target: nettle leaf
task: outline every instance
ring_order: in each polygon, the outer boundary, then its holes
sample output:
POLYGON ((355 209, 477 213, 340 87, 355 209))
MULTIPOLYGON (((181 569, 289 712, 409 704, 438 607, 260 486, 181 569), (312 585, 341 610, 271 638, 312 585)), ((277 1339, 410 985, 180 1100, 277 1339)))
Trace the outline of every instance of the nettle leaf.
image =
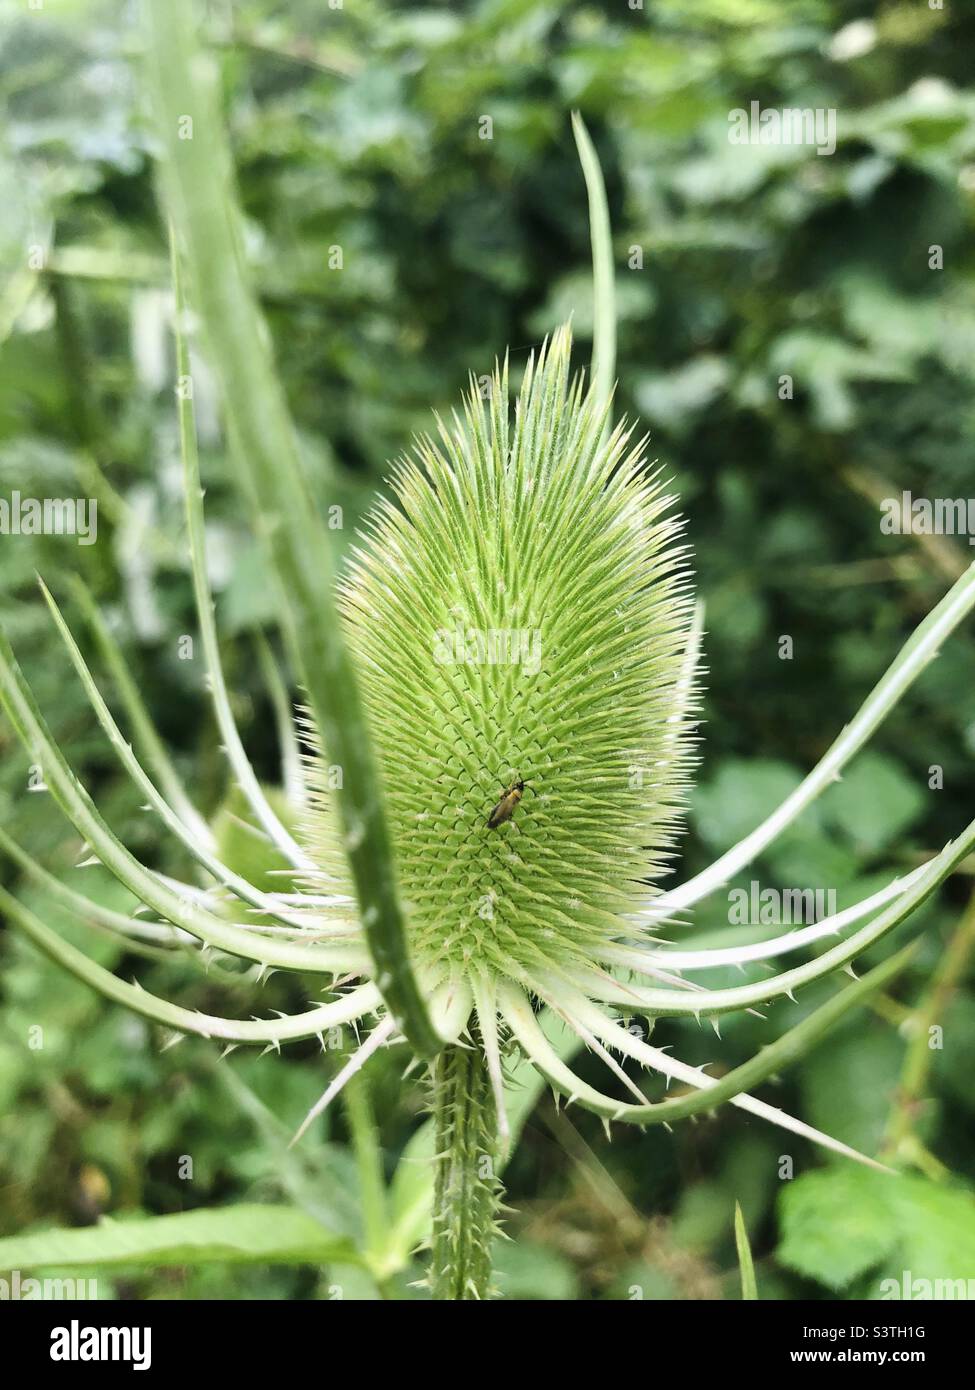
MULTIPOLYGON (((838 1292, 848 1287, 856 1277, 879 1265, 893 1252, 899 1237, 890 1217, 891 1203, 878 1184, 859 1182, 860 1171, 846 1166, 809 1173, 787 1184, 779 1200, 780 1220, 783 1236, 777 1251, 778 1260, 800 1273, 838 1292)), ((885 1178, 887 1185, 898 1180, 885 1178)))
POLYGON ((898 1197, 898 1222, 903 1232, 903 1240, 898 1253, 901 1257, 896 1266, 888 1265, 885 1274, 898 1276, 906 1269, 915 1279, 934 1280, 942 1279, 975 1281, 975 1194, 965 1190, 941 1186, 921 1178, 904 1179, 905 1185, 898 1197))
POLYGON ((847 1290, 856 1278, 877 1271, 863 1291, 866 1297, 882 1297, 881 1279, 893 1279, 903 1287, 905 1273, 909 1280, 969 1280, 975 1278, 975 1197, 968 1191, 938 1185, 922 1177, 885 1175, 864 1168, 837 1167, 804 1175, 785 1186, 779 1202, 782 1237, 777 1253, 780 1262, 837 1292, 847 1290))
POLYGON ((94 1227, 54 1230, 0 1240, 0 1269, 121 1265, 194 1265, 213 1261, 318 1264, 336 1261, 356 1264, 361 1262, 352 1242, 339 1237, 299 1210, 288 1206, 245 1204, 214 1210, 202 1210, 134 1220, 105 1221, 94 1227))

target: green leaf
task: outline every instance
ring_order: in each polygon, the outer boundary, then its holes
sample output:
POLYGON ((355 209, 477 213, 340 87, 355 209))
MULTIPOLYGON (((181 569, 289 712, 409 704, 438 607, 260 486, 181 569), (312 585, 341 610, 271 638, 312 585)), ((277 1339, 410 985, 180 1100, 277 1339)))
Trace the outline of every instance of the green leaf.
POLYGON ((652 422, 674 433, 683 434, 713 403, 729 386, 730 369, 726 359, 713 354, 703 354, 669 372, 649 374, 640 377, 636 387, 636 400, 642 415, 652 422))
POLYGON ((875 1153, 882 1143, 892 1097, 897 1087, 904 1054, 903 1044, 894 1031, 884 1026, 866 1024, 855 1030, 849 1028, 828 1041, 818 1052, 804 1062, 799 1079, 803 1101, 803 1114, 818 1128, 868 1153, 875 1153))
POLYGON ((36 1268, 45 1266, 166 1265, 202 1264, 209 1261, 318 1264, 340 1260, 347 1263, 361 1262, 351 1242, 335 1235, 301 1211, 291 1207, 250 1204, 125 1221, 104 1221, 97 1226, 78 1229, 59 1229, 0 1240, 0 1268, 36 1268))
MULTIPOLYGON (((777 1252, 779 1260, 802 1274, 840 1292, 858 1276, 881 1263, 895 1248, 898 1236, 890 1220, 891 1202, 880 1183, 860 1183, 860 1170, 847 1165, 805 1175, 787 1184, 779 1201, 783 1238, 777 1252)), ((899 1180, 892 1177, 883 1180, 891 1187, 899 1180)))
POLYGON ((945 1279, 975 1281, 975 1195, 969 1191, 943 1186, 921 1177, 909 1177, 900 1181, 894 1218, 902 1237, 896 1265, 887 1265, 886 1275, 899 1275, 905 1268, 916 1278, 931 1280, 945 1279))
POLYGON ((936 1280, 975 1279, 975 1197, 967 1191, 942 1186, 916 1176, 889 1177, 872 1171, 843 1166, 807 1174, 786 1186, 779 1201, 783 1237, 777 1253, 782 1263, 837 1292, 847 1289, 857 1277, 877 1270, 865 1291, 866 1296, 884 1296, 879 1280, 885 1276, 901 1283, 906 1271, 911 1279, 936 1280))
MULTIPOLYGON (((285 876, 291 867, 277 848, 250 820, 248 804, 241 788, 233 785, 229 790, 213 818, 212 828, 216 841, 216 851, 222 862, 266 893, 285 891, 285 876)), ((277 788, 265 786, 263 790, 273 810, 290 831, 293 814, 285 797, 277 788)))
POLYGON ((768 759, 739 760, 729 759, 721 764, 713 778, 697 788, 692 800, 693 818, 698 834, 712 848, 723 850, 740 840, 777 807, 802 781, 798 771, 784 762, 768 759))
POLYGON ((864 754, 844 776, 842 781, 825 794, 821 812, 844 830, 853 842, 867 852, 877 852, 892 842, 916 820, 924 806, 926 798, 918 783, 907 775, 899 764, 892 759, 871 751, 864 754))
POLYGON ((497 1283, 502 1298, 519 1300, 570 1301, 579 1298, 577 1275, 568 1258, 559 1252, 532 1241, 521 1239, 516 1242, 496 1241, 494 1254, 497 1283))
MULTIPOLYGON (((296 1123, 287 1124, 267 1106, 245 1080, 241 1069, 209 1057, 206 1062, 212 1074, 233 1099, 235 1104, 254 1126, 261 1139, 265 1170, 273 1174, 283 1194, 316 1223, 350 1239, 362 1233, 353 1173, 346 1172, 343 1160, 348 1156, 334 1144, 324 1143, 298 1150, 289 1144, 296 1123)), ((275 1095, 280 1098, 282 1086, 278 1084, 275 1095)))
POLYGON ((432 1119, 427 1119, 412 1135, 397 1163, 389 1188, 390 1228, 385 1253, 390 1264, 405 1267, 411 1254, 429 1235, 433 1206, 435 1131, 432 1119))

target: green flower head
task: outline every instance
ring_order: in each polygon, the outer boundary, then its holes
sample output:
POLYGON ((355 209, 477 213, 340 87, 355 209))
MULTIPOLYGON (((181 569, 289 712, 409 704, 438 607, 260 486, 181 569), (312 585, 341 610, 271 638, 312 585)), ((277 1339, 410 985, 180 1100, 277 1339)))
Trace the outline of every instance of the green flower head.
MULTIPOLYGON (((607 409, 570 369, 571 334, 566 326, 529 362, 511 420, 506 362, 480 392, 473 384, 463 412, 397 464, 392 497, 376 506, 341 593, 346 630, 374 731, 413 955, 418 965, 507 976, 532 989, 541 971, 596 961, 621 932, 621 916, 643 904, 675 834, 687 787, 690 746, 683 667, 692 612, 685 552, 671 502, 628 427, 604 434, 607 409)), ((344 860, 336 837, 327 777, 318 774, 309 835, 331 883, 342 876, 344 860)))

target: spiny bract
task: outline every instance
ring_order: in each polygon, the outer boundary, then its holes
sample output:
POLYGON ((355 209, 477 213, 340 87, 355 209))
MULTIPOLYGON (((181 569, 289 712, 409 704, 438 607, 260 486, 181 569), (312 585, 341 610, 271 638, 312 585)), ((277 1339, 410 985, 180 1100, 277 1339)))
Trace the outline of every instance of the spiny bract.
MULTIPOLYGON (((508 976, 530 986, 539 969, 593 962, 623 928, 621 916, 641 905, 672 841, 687 786, 690 746, 681 673, 691 616, 688 572, 670 499, 623 425, 604 438, 607 409, 569 373, 571 334, 563 327, 528 365, 511 423, 507 367, 496 370, 485 402, 474 383, 463 414, 395 466, 391 499, 377 505, 342 589, 343 615, 375 738, 413 955, 419 966, 446 966, 508 976), (521 779, 526 789, 511 818, 492 830, 487 820, 505 790, 521 779)), ((308 829, 312 846, 332 889, 345 875, 323 763, 312 760, 314 792, 308 829)))

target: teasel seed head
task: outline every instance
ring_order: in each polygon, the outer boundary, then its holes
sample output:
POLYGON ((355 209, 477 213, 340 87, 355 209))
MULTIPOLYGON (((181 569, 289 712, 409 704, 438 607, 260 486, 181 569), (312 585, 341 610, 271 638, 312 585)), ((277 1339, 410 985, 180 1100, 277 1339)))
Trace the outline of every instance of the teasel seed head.
MULTIPOLYGON (((570 369, 571 333, 563 326, 528 364, 511 420, 507 363, 496 369, 486 392, 473 382, 463 408, 394 467, 391 492, 372 512, 341 589, 342 613, 374 734, 411 945, 418 966, 510 979, 530 989, 539 972, 592 962, 623 929, 626 915, 645 902, 672 849, 688 790, 693 744, 684 659, 692 615, 690 579, 679 517, 631 427, 606 428, 608 407, 570 369)), ((313 760, 308 840, 331 886, 345 875, 329 779, 321 757, 313 760)))

